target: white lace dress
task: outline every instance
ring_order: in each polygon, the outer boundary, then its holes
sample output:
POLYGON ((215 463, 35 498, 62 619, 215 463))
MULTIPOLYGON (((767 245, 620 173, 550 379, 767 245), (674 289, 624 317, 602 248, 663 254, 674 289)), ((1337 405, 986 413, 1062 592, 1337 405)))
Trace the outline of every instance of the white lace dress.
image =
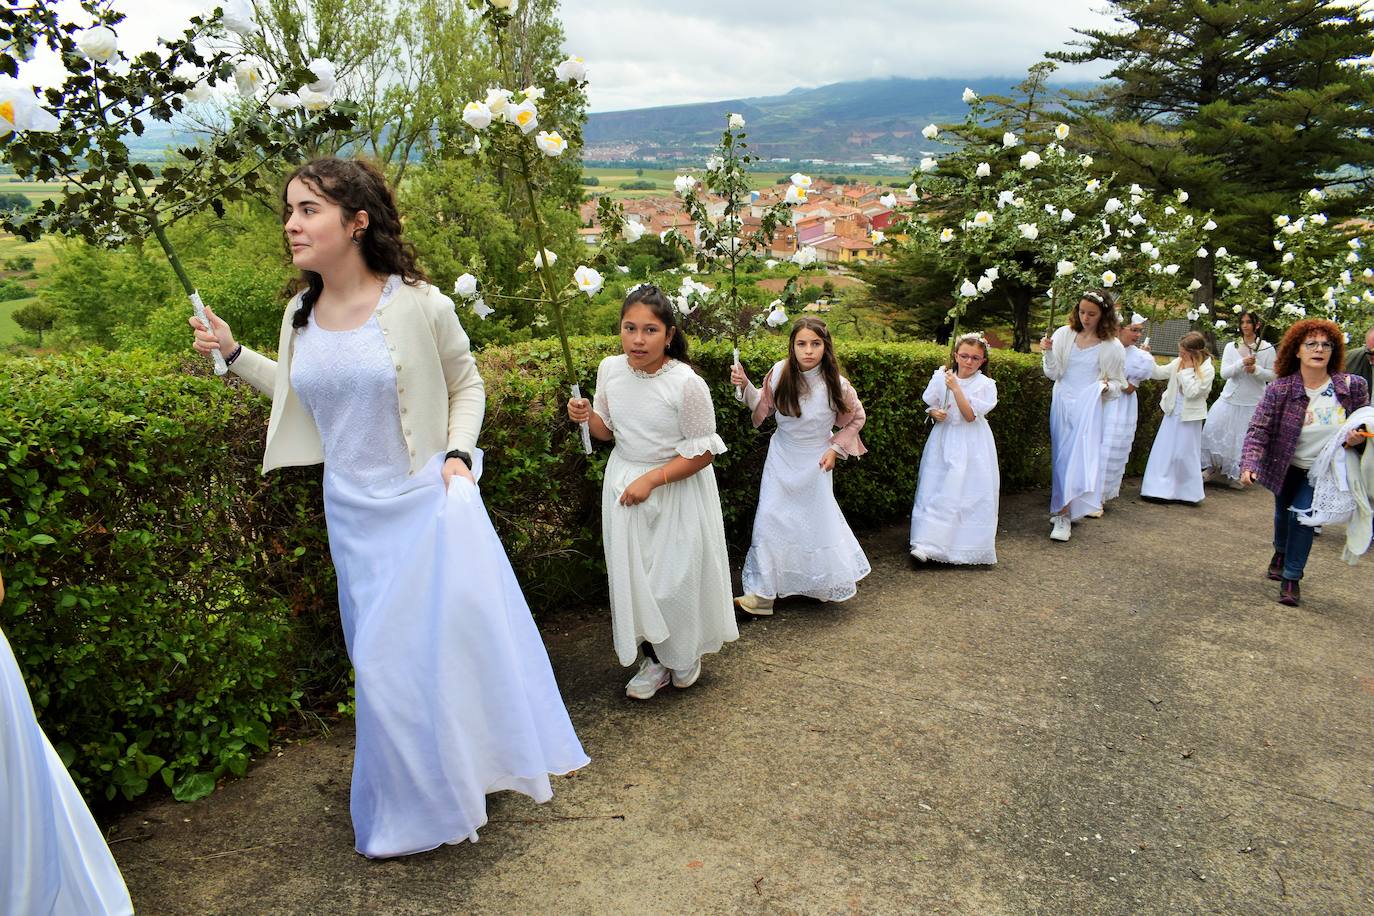
POLYGON ((356 675, 356 746, 350 806, 359 852, 373 858, 408 854, 476 838, 486 819, 486 794, 502 790, 516 790, 542 803, 552 797, 549 773, 563 774, 589 763, 565 711, 541 638, 475 485, 458 477, 444 489, 441 453, 411 477, 396 387, 396 373, 375 316, 355 331, 322 330, 312 317, 294 339, 290 384, 315 421, 323 441, 325 512, 338 583, 343 632, 356 675))
MULTIPOLYGON (((868 561, 834 497, 834 474, 819 467, 820 458, 829 450, 838 415, 831 404, 819 366, 803 374, 809 388, 800 399, 800 417, 773 412, 777 427, 771 439, 761 482, 751 541, 741 576, 744 593, 770 599, 799 595, 826 601, 844 601, 856 594, 856 583, 872 571, 868 561)), ((785 363, 778 362, 763 381, 774 394, 785 363)))
POLYGON ((727 448, 716 432, 713 404, 706 383, 687 365, 671 359, 654 375, 631 369, 624 354, 605 358, 598 369, 593 409, 616 437, 603 482, 603 539, 609 579, 614 645, 621 664, 634 665, 642 642, 651 643, 660 662, 673 670, 690 669, 703 654, 718 651, 725 642, 738 639, 720 499, 713 467, 708 466, 690 477, 654 489, 646 501, 630 507, 618 503, 624 488, 648 471, 656 471, 678 455, 690 458, 709 452, 721 455, 727 448))
MULTIPOLYGON (((1104 501, 1117 498, 1134 441, 1138 423, 1139 400, 1137 390, 1107 401, 1103 406, 1104 446, 1104 501)), ((1137 388, 1145 381, 1151 379, 1156 363, 1151 355, 1135 346, 1125 347, 1125 376, 1127 384, 1137 388)))
POLYGON ((6 638, 0 630, 0 914, 42 914, 46 916, 122 916, 134 913, 130 898, 118 868, 102 834, 63 763, 39 725, 25 683, 6 638))
POLYGON ((1234 480, 1239 480, 1241 452, 1249 424, 1269 382, 1275 378, 1276 348, 1266 341, 1259 341, 1255 350, 1256 365, 1253 373, 1245 373, 1243 359, 1252 352, 1245 344, 1232 341, 1224 347, 1221 372, 1226 381, 1222 393, 1210 408, 1202 433, 1203 464, 1234 480))
POLYGON ((946 384, 942 368, 936 370, 922 397, 927 405, 947 410, 948 418, 935 424, 922 453, 909 542, 912 551, 933 560, 958 564, 996 564, 995 544, 1000 495, 1000 474, 994 438, 985 415, 997 405, 997 384, 980 371, 959 383, 975 414, 974 421, 965 421, 946 384))

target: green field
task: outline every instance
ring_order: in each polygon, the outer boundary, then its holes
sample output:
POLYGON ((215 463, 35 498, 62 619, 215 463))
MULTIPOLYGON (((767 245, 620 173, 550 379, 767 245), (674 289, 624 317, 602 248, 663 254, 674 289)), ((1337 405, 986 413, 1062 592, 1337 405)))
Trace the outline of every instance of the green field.
MULTIPOLYGON (((55 262, 55 255, 50 240, 43 240, 33 243, 28 243, 11 236, 0 236, 0 262, 16 255, 27 255, 35 258, 35 269, 40 275, 40 279, 20 281, 31 288, 35 288, 41 281, 41 277, 55 262)), ((0 302, 0 347, 16 340, 22 332, 10 317, 14 310, 32 302, 32 298, 0 302)), ((13 276, 10 272, 0 270, 0 277, 13 276)), ((5 186, 0 182, 0 189, 5 186)))
MULTIPOLYGON (((643 169, 641 175, 633 168, 586 167, 583 171, 584 177, 596 177, 601 184, 584 188, 588 194, 611 191, 615 197, 631 197, 660 196, 673 193, 673 180, 683 172, 667 169, 643 169), (651 181, 657 185, 656 190, 624 190, 620 187, 624 182, 651 181)), ((758 190, 778 184, 778 179, 789 177, 790 172, 761 171, 751 173, 751 186, 758 190)), ((849 175, 850 178, 874 184, 886 185, 892 182, 910 182, 910 174, 893 174, 889 175, 849 175)), ((841 168, 828 168, 828 170, 818 170, 817 174, 845 173, 841 168)))

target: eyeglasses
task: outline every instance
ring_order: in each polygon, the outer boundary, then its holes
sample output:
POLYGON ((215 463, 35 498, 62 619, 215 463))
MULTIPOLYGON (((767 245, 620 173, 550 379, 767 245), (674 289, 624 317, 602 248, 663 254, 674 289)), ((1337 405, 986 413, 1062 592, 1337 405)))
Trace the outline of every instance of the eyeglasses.
POLYGON ((1303 348, 1313 351, 1321 351, 1333 349, 1333 344, 1328 340, 1311 339, 1303 342, 1303 348))
POLYGON ((985 357, 980 353, 956 353, 956 359, 967 362, 976 362, 980 361, 985 357))

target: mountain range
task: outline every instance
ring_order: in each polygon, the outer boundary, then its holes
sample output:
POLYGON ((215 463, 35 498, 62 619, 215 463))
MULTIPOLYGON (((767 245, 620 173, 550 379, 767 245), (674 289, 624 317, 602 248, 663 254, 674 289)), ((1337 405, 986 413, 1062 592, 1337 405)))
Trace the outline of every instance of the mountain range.
MULTIPOLYGON (((960 98, 966 85, 981 95, 1005 94, 1024 77, 987 77, 968 80, 940 78, 913 79, 897 77, 835 83, 815 88, 799 88, 782 95, 591 114, 584 131, 584 157, 589 160, 700 159, 718 141, 729 113, 741 113, 747 121, 747 139, 756 155, 766 159, 823 159, 836 162, 871 161, 874 154, 917 158, 923 153, 941 151, 941 144, 928 142, 919 131, 927 124, 960 121, 968 110, 960 98)), ((1069 83, 1062 88, 1087 89, 1091 83, 1069 83)))

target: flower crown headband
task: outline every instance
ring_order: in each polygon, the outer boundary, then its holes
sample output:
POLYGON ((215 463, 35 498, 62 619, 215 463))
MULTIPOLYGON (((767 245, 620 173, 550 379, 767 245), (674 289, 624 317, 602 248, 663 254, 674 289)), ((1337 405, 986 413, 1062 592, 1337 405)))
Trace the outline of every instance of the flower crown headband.
POLYGON ((986 347, 987 342, 983 332, 979 331, 972 331, 962 334, 956 338, 955 343, 956 349, 958 345, 967 342, 976 342, 986 347))

